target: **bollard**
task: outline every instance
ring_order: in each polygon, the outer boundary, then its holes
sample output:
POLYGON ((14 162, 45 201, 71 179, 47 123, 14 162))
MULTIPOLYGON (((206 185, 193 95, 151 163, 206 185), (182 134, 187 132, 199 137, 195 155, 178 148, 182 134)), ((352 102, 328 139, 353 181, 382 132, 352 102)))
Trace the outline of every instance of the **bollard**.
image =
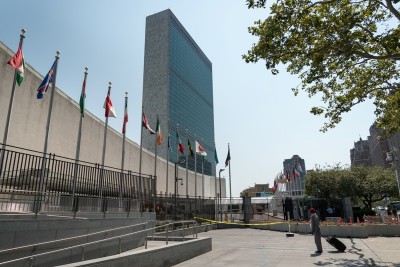
POLYGON ((168 245, 168 232, 169 224, 167 224, 166 229, 166 245, 168 245))
POLYGON ((30 258, 29 259, 30 263, 30 267, 33 267, 34 265, 34 259, 36 259, 32 257, 30 258))
POLYGON ((197 221, 195 221, 195 237, 197 240, 197 221))
POLYGON ((120 236, 119 241, 119 251, 118 253, 119 255, 122 251, 122 239, 120 236))
POLYGON ((145 249, 147 249, 147 230, 145 233, 145 249))
POLYGON ((84 255, 85 253, 85 246, 82 246, 81 253, 81 261, 84 261, 85 259, 84 255))

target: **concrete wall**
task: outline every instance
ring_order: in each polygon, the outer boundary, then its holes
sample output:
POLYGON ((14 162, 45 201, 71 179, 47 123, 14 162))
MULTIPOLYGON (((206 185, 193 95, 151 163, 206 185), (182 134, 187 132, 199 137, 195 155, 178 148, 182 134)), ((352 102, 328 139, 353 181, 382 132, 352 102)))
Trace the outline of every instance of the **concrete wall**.
MULTIPOLYGON (((43 151, 51 88, 47 92, 42 100, 36 99, 37 89, 43 77, 26 62, 25 80, 20 87, 16 87, 7 144, 37 151, 43 151)), ((75 157, 80 114, 78 103, 57 88, 54 99, 47 152, 74 159, 75 157)), ((104 133, 104 121, 87 111, 82 126, 82 132, 80 156, 80 160, 95 163, 101 163, 104 133)), ((6 63, 15 54, 0 41, 0 136, 3 137, 9 105, 14 74, 14 69, 6 63)), ((120 168, 121 164, 122 144, 122 134, 108 127, 105 166, 120 168)), ((157 164, 157 192, 165 195, 167 182, 168 184, 168 193, 174 193, 174 164, 169 163, 167 180, 167 162, 159 156, 157 164)), ((125 151, 125 168, 138 173, 139 165, 140 145, 126 138, 125 151)), ((154 154, 144 149, 142 164, 142 174, 154 174, 154 154)), ((178 185, 178 194, 194 196, 194 185, 195 177, 194 172, 189 171, 188 183, 189 187, 186 193, 186 185, 178 185)), ((205 175, 205 197, 215 197, 215 183, 214 177, 205 175)), ((186 184, 186 170, 179 167, 178 176, 186 184)), ((225 180, 222 179, 222 197, 226 196, 225 180)), ((201 183, 198 182, 197 193, 202 192, 201 183)), ((197 181, 201 180, 201 174, 197 174, 197 181)), ((49 68, 53 60, 49 59, 49 68)))
MULTIPOLYGON (((0 251, 2 250, 50 241, 85 235, 124 226, 136 225, 127 228, 116 230, 81 238, 66 241, 55 244, 45 244, 34 247, 28 247, 11 252, 7 252, 1 251, 0 256, 1 262, 46 252, 90 242, 130 233, 154 227, 155 213, 149 213, 143 217, 138 217, 141 215, 132 213, 131 217, 114 216, 112 215, 106 218, 96 218, 96 216, 80 214, 80 217, 75 218, 63 216, 51 216, 41 215, 37 217, 33 215, 1 215, 0 232, 0 251), (138 225, 147 221, 151 221, 146 225, 138 225)), ((38 257, 35 261, 34 266, 54 266, 60 264, 64 264, 73 260, 80 259, 82 252, 82 248, 77 248, 57 253, 53 253, 46 256, 38 257)), ((119 244, 119 239, 108 241, 85 246, 85 259, 91 259, 107 256, 114 254, 119 244)), ((130 235, 122 239, 121 244, 122 251, 126 251, 137 247, 143 245, 144 241, 144 235, 130 235)), ((10 266, 26 266, 26 260, 22 260, 11 264, 10 266)))

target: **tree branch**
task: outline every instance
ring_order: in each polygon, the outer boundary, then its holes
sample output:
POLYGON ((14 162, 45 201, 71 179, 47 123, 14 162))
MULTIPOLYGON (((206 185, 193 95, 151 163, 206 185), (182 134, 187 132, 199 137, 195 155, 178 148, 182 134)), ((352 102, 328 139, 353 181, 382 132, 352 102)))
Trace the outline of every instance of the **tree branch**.
POLYGON ((400 20, 400 14, 394 7, 392 3, 392 0, 386 0, 387 7, 392 14, 399 20, 400 20))
POLYGON ((372 55, 368 53, 366 53, 359 51, 354 51, 354 54, 364 58, 378 60, 383 60, 387 59, 400 60, 400 54, 385 55, 381 56, 372 55))

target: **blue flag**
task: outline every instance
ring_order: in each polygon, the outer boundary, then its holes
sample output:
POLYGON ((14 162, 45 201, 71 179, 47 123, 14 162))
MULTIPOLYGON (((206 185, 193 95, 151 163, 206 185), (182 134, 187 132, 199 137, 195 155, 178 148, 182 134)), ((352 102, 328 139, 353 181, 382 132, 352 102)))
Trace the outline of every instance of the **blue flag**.
POLYGON ((55 60, 51 68, 41 83, 38 89, 37 88, 38 93, 37 94, 37 99, 42 99, 49 86, 49 85, 53 80, 55 65, 56 61, 55 60))

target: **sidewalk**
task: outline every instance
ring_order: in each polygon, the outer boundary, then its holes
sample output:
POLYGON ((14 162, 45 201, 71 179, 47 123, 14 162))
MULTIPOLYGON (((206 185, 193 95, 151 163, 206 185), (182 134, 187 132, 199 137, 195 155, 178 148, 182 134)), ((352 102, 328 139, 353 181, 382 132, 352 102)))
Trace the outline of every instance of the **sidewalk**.
POLYGON ((400 267, 400 237, 372 237, 365 239, 361 239, 339 238, 347 247, 346 251, 343 253, 337 251, 324 240, 322 240, 323 248, 323 254, 317 254, 313 253, 316 249, 314 242, 314 237, 310 235, 295 234, 294 237, 286 237, 285 232, 278 232, 265 230, 249 229, 223 229, 200 233, 199 236, 204 237, 212 237, 212 251, 182 263, 174 266, 183 267, 220 267, 224 266, 235 267, 278 267, 341 266, 375 266, 379 267, 384 266, 393 266, 400 267))

